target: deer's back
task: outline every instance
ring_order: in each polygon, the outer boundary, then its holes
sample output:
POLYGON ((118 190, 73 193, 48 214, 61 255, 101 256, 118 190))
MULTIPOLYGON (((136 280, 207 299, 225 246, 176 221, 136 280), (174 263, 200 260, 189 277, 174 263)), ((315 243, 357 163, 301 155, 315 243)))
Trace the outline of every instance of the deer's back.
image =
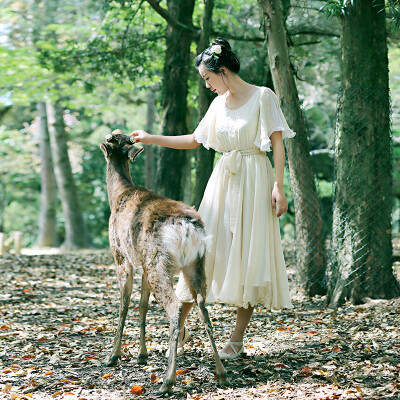
POLYGON ((119 252, 125 248, 129 249, 134 248, 136 253, 145 257, 157 247, 161 246, 163 240, 162 236, 166 226, 173 229, 174 226, 190 225, 197 229, 203 231, 203 223, 198 212, 193 208, 183 203, 163 197, 154 192, 148 190, 144 188, 132 188, 121 195, 116 200, 112 208, 109 224, 109 234, 111 250, 119 252))

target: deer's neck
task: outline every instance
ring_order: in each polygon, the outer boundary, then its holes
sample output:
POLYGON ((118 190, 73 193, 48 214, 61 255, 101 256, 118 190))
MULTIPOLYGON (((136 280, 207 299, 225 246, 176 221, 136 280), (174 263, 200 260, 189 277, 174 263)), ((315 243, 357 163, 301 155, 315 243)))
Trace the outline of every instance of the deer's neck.
POLYGON ((108 197, 111 209, 116 199, 125 191, 134 187, 130 174, 129 169, 129 163, 123 164, 113 165, 112 163, 108 163, 107 170, 107 178, 106 176, 107 185, 108 197))

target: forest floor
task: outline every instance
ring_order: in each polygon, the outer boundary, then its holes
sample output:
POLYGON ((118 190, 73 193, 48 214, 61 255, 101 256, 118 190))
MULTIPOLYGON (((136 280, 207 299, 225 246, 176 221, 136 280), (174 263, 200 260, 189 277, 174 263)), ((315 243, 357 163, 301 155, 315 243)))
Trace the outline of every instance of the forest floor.
MULTIPOLYGON (((148 314, 146 334, 149 358, 147 367, 138 365, 136 360, 139 345, 138 310, 140 283, 139 275, 135 276, 134 292, 125 330, 122 362, 115 368, 102 366, 102 362, 110 350, 118 318, 119 293, 111 257, 108 252, 82 252, 73 254, 0 255, 0 277, 2 284, 0 291, 0 399, 155 399, 166 369, 167 361, 164 354, 167 349, 169 327, 165 312, 153 301, 148 314)), ((293 293, 294 309, 268 313, 263 307, 256 310, 246 337, 244 357, 225 363, 231 385, 226 388, 218 388, 211 349, 196 312, 192 312, 187 322, 192 338, 185 346, 186 352, 178 360, 177 384, 168 399, 305 399, 318 400, 341 399, 400 399, 400 299, 388 300, 372 300, 360 306, 346 305, 335 311, 326 308, 323 296, 309 300, 293 293)), ((219 349, 227 340, 234 323, 235 309, 222 305, 207 306, 213 323, 216 342, 219 349)), ((293 254, 285 254, 289 266, 293 264, 293 254)), ((289 268, 289 278, 293 280, 293 266, 289 268)))

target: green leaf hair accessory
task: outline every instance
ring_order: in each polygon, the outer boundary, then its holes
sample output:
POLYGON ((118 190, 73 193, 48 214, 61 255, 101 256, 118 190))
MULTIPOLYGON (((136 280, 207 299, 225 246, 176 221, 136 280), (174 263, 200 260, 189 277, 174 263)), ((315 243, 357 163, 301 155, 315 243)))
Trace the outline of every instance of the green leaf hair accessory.
POLYGON ((211 52, 213 57, 217 58, 218 59, 220 54, 222 53, 222 49, 220 45, 212 45, 210 49, 211 52))

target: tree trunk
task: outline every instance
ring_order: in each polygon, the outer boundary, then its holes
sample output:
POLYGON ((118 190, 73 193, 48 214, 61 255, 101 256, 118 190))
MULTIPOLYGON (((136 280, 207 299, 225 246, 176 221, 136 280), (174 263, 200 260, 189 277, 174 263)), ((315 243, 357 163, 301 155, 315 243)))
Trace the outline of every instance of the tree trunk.
POLYGON ((38 102, 37 105, 39 120, 40 152, 41 182, 41 205, 39 223, 39 231, 37 243, 38 247, 55 247, 58 243, 56 229, 56 217, 57 195, 57 191, 50 146, 50 140, 47 121, 46 106, 44 102, 38 102))
MULTIPOLYGON (((172 27, 168 26, 166 38, 166 47, 163 82, 163 93, 162 102, 163 116, 162 135, 179 135, 188 134, 186 120, 189 67, 191 69, 190 52, 191 37, 172 27)), ((157 191, 163 195, 178 200, 183 200, 182 174, 187 158, 183 150, 177 150, 166 148, 160 148, 157 167, 156 182, 157 191)), ((168 0, 168 9, 171 15, 181 22, 187 25, 191 25, 194 6, 194 0, 168 0)))
POLYGON ((62 246, 68 249, 87 247, 89 244, 86 227, 81 211, 76 188, 68 155, 67 138, 67 134, 64 127, 63 115, 63 111, 59 103, 53 104, 48 101, 46 105, 52 157, 54 164, 56 180, 60 194, 65 223, 65 240, 62 246))
POLYGON ((259 5, 264 18, 264 24, 266 29, 269 63, 274 85, 274 89, 281 100, 282 108, 289 125, 296 132, 296 136, 285 143, 289 164, 290 178, 294 199, 297 248, 297 275, 298 285, 306 295, 311 296, 318 294, 324 294, 326 290, 324 283, 326 264, 325 236, 318 198, 314 180, 314 175, 309 152, 308 141, 305 123, 301 109, 296 84, 290 63, 286 35, 284 27, 280 0, 259 0, 259 5))
MULTIPOLYGON (((194 204, 196 208, 198 208, 203 197, 205 188, 213 169, 213 167, 215 152, 213 149, 208 150, 203 146, 199 146, 196 151, 196 182, 194 190, 194 204)), ((200 54, 204 49, 210 45, 210 36, 212 25, 212 17, 214 5, 214 0, 205 0, 205 5, 201 33, 197 48, 197 53, 200 54)), ((203 78, 199 76, 199 105, 198 109, 199 113, 199 122, 207 111, 214 97, 211 91, 205 87, 204 80, 203 78)))
MULTIPOLYGON (((146 188, 150 189, 154 189, 154 150, 152 146, 145 146, 145 184, 146 188)), ((155 115, 155 107, 156 109, 155 101, 155 97, 153 89, 149 87, 147 95, 147 101, 146 132, 153 134, 153 130, 155 115)))
POLYGON ((183 170, 182 171, 182 178, 183 198, 183 202, 187 204, 191 204, 192 200, 192 195, 193 189, 192 178, 191 173, 192 175, 192 168, 191 161, 194 151, 195 150, 188 150, 185 152, 186 160, 183 170))
POLYGON ((336 161, 336 180, 334 198, 332 261, 329 272, 328 293, 328 301, 331 307, 338 307, 347 299, 356 305, 368 298, 392 298, 400 295, 400 286, 393 274, 393 257, 391 231, 392 193, 392 165, 388 71, 388 61, 385 22, 384 0, 367 0, 354 2, 346 1, 346 15, 341 16, 342 43, 341 50, 341 88, 339 96, 335 145, 336 161))
MULTIPOLYGON (((6 188, 6 184, 4 183, 0 180, 0 233, 3 232, 4 232, 4 213, 5 207, 7 206, 8 200, 7 202, 6 188)), ((0 176, 1 178, 1 174, 0 176)))

